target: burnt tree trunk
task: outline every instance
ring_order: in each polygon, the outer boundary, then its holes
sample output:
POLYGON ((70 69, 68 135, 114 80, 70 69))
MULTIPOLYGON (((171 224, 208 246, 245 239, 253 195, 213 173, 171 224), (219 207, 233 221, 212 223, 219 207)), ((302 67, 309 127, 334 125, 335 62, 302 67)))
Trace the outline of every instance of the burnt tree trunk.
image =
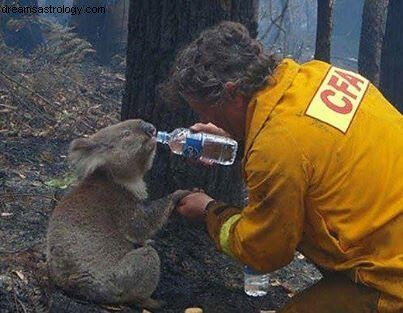
POLYGON ((386 15, 389 0, 366 0, 364 3, 362 18, 361 36, 360 41, 358 64, 360 74, 368 78, 374 85, 379 86, 381 57, 382 51, 382 45, 385 33, 386 15))
MULTIPOLYGON (((80 16, 79 14, 71 16, 70 25, 74 30, 80 37, 85 39, 92 44, 94 48, 98 51, 101 42, 102 34, 104 29, 105 15, 106 13, 89 14, 81 12, 80 16)), ((83 12, 88 7, 106 7, 107 3, 107 0, 97 0, 93 1, 81 0, 74 0, 73 6, 78 7, 82 7, 83 12)))
POLYGON ((107 7, 103 29, 103 35, 101 39, 101 44, 99 49, 100 57, 104 62, 108 62, 114 55, 119 54, 124 55, 126 51, 127 34, 127 30, 129 6, 130 0, 119 0, 112 3, 107 7))
MULTIPOLYGON (((192 1, 180 0, 132 0, 130 4, 127 60, 126 87, 122 109, 122 119, 140 118, 152 123, 160 130, 172 130, 178 127, 188 127, 198 120, 195 114, 187 107, 174 111, 164 104, 157 104, 156 86, 167 78, 168 72, 178 50, 192 40, 203 30, 223 20, 241 21, 247 26, 253 36, 257 34, 257 8, 258 4, 256 0, 211 1, 199 0, 192 1)), ((162 276, 156 293, 156 297, 167 301, 168 305, 163 312, 182 312, 187 306, 196 305, 203 307, 206 312, 256 312, 256 303, 252 304, 242 289, 242 273, 240 265, 221 254, 217 253, 203 225, 193 225, 174 213, 167 226, 158 234, 156 245, 162 260, 162 276)), ((210 169, 188 164, 183 158, 173 155, 165 147, 159 147, 154 165, 147 178, 148 188, 151 198, 156 198, 178 189, 200 187, 214 197, 236 205, 242 205, 245 201, 245 193, 241 179, 239 161, 233 167, 223 167, 217 166, 210 169)), ((265 301, 273 301, 273 291, 265 301)))
POLYGON ((403 76, 402 78, 403 67, 403 1, 391 0, 389 3, 386 30, 381 61, 381 68, 380 83, 382 92, 391 103, 397 107, 400 112, 403 113, 403 76))
POLYGON ((316 42, 315 59, 320 60, 327 62, 330 62, 331 44, 331 37, 332 29, 333 21, 332 23, 333 8, 333 4, 334 0, 317 0, 317 29, 316 42))
POLYGON ((100 60, 104 63, 108 63, 113 56, 119 53, 124 54, 126 46, 128 16, 129 0, 98 0, 94 1, 82 0, 74 0, 74 6, 83 7, 83 11, 87 7, 105 7, 105 13, 83 13, 71 17, 70 26, 74 27, 79 36, 85 39, 91 43, 95 49, 100 60))

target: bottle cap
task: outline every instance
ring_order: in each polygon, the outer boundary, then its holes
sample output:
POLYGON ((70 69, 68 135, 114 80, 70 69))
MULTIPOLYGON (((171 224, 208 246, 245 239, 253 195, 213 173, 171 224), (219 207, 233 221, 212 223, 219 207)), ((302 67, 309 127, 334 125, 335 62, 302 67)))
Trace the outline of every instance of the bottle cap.
POLYGON ((170 137, 169 133, 162 131, 158 131, 156 137, 156 141, 161 143, 165 143, 169 141, 170 137))
POLYGON ((244 273, 250 275, 262 275, 265 273, 261 273, 256 271, 250 267, 246 265, 245 264, 243 271, 244 269, 244 273))

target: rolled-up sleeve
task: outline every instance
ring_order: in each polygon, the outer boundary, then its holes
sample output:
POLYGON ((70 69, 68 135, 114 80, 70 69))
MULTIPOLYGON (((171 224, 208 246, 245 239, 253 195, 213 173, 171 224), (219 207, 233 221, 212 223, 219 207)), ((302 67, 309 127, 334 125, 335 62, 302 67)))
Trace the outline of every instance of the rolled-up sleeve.
POLYGON ((246 183, 249 197, 248 204, 243 210, 238 210, 227 205, 218 203, 208 213, 207 221, 209 232, 220 250, 234 257, 258 271, 263 272, 270 272, 288 264, 293 258, 295 250, 301 239, 304 219, 304 197, 308 184, 309 163, 302 152, 298 147, 296 141, 285 128, 279 127, 274 130, 264 130, 258 135, 246 157, 244 166, 246 183))

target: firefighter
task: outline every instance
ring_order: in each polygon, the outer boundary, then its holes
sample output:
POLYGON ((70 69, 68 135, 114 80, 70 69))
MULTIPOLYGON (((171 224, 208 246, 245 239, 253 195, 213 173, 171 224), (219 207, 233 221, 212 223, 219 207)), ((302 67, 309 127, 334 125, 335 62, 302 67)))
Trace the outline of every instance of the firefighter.
POLYGON ((355 73, 318 61, 313 61, 300 65, 290 59, 279 60, 264 51, 261 44, 251 37, 243 25, 232 22, 224 22, 205 31, 178 54, 169 79, 161 88, 164 98, 171 101, 187 103, 200 117, 201 122, 193 126, 194 130, 234 137, 243 147, 243 176, 248 190, 248 204, 243 208, 233 207, 202 192, 196 192, 183 199, 176 209, 187 218, 206 220, 208 232, 219 250, 262 273, 274 271, 288 264, 293 258, 296 250, 300 251, 322 271, 324 277, 318 283, 292 298, 279 312, 403 312, 403 117, 367 79, 355 73))

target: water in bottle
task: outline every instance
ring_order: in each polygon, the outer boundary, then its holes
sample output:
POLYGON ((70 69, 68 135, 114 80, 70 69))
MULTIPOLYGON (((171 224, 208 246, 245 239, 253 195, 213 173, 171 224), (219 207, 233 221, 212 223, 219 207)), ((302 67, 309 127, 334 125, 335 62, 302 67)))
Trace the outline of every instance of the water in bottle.
POLYGON ((237 149, 237 142, 234 140, 229 138, 206 133, 194 133, 185 128, 178 128, 170 133, 159 131, 157 134, 157 141, 168 145, 173 153, 187 157, 197 159, 211 163, 217 163, 223 165, 231 165, 235 160, 237 149))
POLYGON ((267 294, 268 287, 269 283, 269 275, 264 273, 258 273, 253 270, 249 267, 248 266, 244 266, 244 290, 247 295, 255 297, 264 296, 267 294))

